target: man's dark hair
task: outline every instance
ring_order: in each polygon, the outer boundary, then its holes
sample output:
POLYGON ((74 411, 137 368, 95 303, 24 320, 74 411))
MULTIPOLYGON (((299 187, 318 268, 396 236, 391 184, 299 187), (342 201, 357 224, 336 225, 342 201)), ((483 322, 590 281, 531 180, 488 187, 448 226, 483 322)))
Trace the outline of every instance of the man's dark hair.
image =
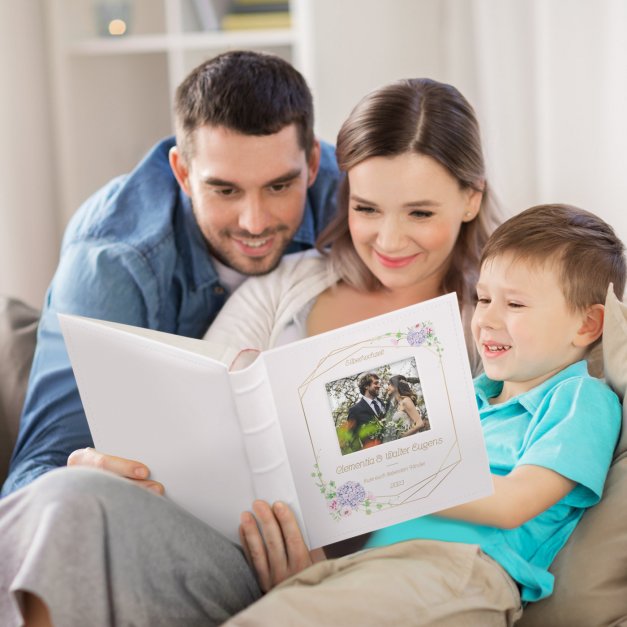
POLYGON ((219 126, 247 135, 270 135, 278 132, 290 124, 296 124, 300 146, 309 154, 313 144, 313 105, 311 93, 302 75, 286 61, 274 55, 249 51, 232 51, 214 57, 195 68, 178 87, 175 98, 175 112, 177 143, 183 157, 188 160, 194 154, 194 131, 202 125, 219 126))

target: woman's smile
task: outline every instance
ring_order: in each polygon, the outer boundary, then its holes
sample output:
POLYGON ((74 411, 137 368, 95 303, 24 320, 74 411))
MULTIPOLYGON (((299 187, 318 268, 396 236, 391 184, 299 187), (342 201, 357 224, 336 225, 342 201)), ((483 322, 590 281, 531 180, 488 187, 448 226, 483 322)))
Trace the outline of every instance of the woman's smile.
POLYGON ((381 253, 375 249, 373 249, 376 257, 380 262, 384 266, 388 268, 402 268, 407 266, 413 262, 421 253, 416 253, 412 255, 406 256, 399 256, 393 257, 385 255, 381 253))

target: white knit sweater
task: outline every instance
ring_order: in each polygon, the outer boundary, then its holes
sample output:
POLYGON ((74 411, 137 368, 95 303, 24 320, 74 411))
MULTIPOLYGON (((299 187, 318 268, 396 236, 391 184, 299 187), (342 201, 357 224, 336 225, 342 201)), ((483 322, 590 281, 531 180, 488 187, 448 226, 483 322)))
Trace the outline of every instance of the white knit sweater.
POLYGON ((311 302, 326 289, 338 281, 338 276, 333 272, 327 259, 314 250, 285 256, 277 268, 268 275, 249 278, 230 296, 222 310, 205 335, 205 339, 213 343, 234 349, 246 349, 267 350, 285 342, 280 339, 288 326, 300 321, 303 310, 308 310, 311 302))
MULTIPOLYGON (((327 258, 322 256, 316 250, 285 256, 277 269, 265 276, 249 278, 233 293, 205 335, 205 339, 222 348, 224 352, 218 351, 213 355, 229 363, 238 352, 245 349, 264 350, 305 337, 303 313, 307 313, 314 299, 339 279, 327 258), (294 327, 294 331, 289 333, 290 327, 294 327)), ((481 362, 475 349, 470 330, 472 312, 469 308, 461 313, 472 373, 476 376, 482 369, 481 362)))

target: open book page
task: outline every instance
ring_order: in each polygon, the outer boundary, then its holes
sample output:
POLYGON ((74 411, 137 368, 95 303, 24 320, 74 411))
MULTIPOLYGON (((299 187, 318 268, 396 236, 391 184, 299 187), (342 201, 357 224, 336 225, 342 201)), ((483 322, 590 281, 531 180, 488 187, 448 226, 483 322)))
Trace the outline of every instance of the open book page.
POLYGON ((449 295, 263 353, 297 492, 311 546, 320 546, 491 494, 492 486, 456 297, 449 295), (360 377, 369 371, 378 375, 381 383, 380 397, 383 415, 356 422, 350 407, 362 401, 357 386, 360 377), (423 420, 422 431, 404 437, 412 421, 393 396, 386 393, 386 382, 396 375, 403 375, 413 390, 412 401, 423 420))
POLYGON ((207 342, 139 328, 72 316, 60 316, 60 321, 90 428, 96 447, 104 452, 141 461, 151 469, 153 478, 165 484, 168 497, 234 541, 238 541, 239 512, 249 509, 255 495, 236 411, 230 390, 230 381, 226 364, 235 357, 235 352, 211 345, 207 342))
POLYGON ((104 452, 142 461, 150 467, 154 478, 165 485, 168 497, 236 542, 240 513, 249 508, 255 498, 287 501, 294 509, 309 547, 321 546, 490 494, 492 487, 456 297, 449 295, 262 353, 250 364, 253 353, 218 347, 207 342, 144 329, 73 316, 59 318, 95 445, 104 452), (367 403, 362 414, 352 411, 365 402, 357 387, 364 373, 376 373, 381 384, 377 412, 367 403), (388 391, 386 384, 401 375, 408 386, 404 400, 388 391))

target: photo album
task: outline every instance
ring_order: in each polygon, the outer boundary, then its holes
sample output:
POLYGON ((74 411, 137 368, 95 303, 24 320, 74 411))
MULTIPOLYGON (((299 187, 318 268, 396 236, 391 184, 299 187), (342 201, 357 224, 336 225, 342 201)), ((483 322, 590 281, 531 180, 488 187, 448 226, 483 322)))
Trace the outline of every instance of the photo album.
POLYGON ((151 470, 151 477, 165 485, 166 496, 237 543, 240 514, 256 499, 285 502, 294 510, 309 548, 322 546, 492 494, 492 485, 456 296, 450 294, 283 346, 260 352, 254 347, 225 348, 209 342, 121 324, 61 314, 60 323, 95 446, 102 452, 144 462, 151 470))

